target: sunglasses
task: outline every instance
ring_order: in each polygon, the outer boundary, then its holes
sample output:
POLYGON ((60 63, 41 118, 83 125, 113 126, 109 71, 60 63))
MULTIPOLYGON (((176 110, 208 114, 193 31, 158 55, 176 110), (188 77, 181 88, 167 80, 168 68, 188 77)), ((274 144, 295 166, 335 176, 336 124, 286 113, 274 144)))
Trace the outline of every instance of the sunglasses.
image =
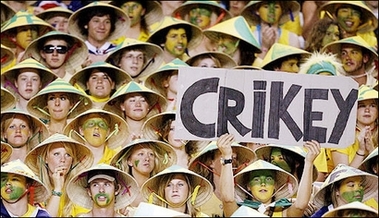
POLYGON ((43 51, 48 54, 50 54, 54 52, 54 50, 56 50, 58 54, 66 54, 68 51, 68 47, 66 46, 60 46, 62 45, 56 46, 51 45, 47 45, 43 47, 43 51))

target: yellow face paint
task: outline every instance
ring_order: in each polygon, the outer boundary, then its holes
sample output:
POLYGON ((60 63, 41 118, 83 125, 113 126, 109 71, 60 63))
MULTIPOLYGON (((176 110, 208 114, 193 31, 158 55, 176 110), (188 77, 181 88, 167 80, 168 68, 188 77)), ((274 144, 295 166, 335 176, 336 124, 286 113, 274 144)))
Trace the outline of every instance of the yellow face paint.
POLYGON ((265 204, 271 202, 272 197, 275 190, 275 174, 273 171, 267 170, 256 170, 258 171, 253 171, 250 177, 251 179, 249 183, 249 187, 251 190, 251 192, 255 199, 256 199, 260 202, 265 204))
POLYGON ((262 3, 258 10, 259 13, 259 17, 265 22, 269 24, 274 24, 278 23, 282 14, 283 13, 282 8, 279 2, 271 2, 267 3, 262 3))
POLYGON ((349 33, 355 33, 358 29, 358 28, 361 24, 361 12, 358 10, 354 9, 354 8, 347 5, 345 5, 337 10, 337 18, 338 22, 342 29, 349 33))
POLYGON ((170 30, 166 36, 166 41, 164 46, 164 50, 168 52, 173 56, 179 58, 184 54, 188 44, 186 32, 184 28, 181 28, 177 29, 170 29, 170 30))
POLYGON ((210 26, 211 10, 207 8, 193 8, 189 13, 189 19, 190 23, 191 23, 201 28, 201 29, 205 29, 209 27, 210 26))
POLYGON ((38 38, 38 31, 37 27, 29 26, 25 26, 21 27, 18 27, 17 30, 16 39, 16 43, 24 49, 34 40, 37 38, 38 38))
POLYGON ((11 173, 1 173, 1 197, 8 202, 16 202, 25 192, 27 188, 26 187, 26 178, 23 176, 11 173))
POLYGON ((82 128, 84 137, 88 143, 92 146, 97 147, 103 145, 109 132, 109 128, 108 125, 105 120, 99 117, 92 117, 88 119, 82 124, 82 128))
POLYGON ((363 198, 364 192, 363 178, 359 176, 355 176, 353 177, 347 178, 343 180, 338 190, 341 198, 347 203, 352 203, 350 202, 357 201, 362 202, 363 198))

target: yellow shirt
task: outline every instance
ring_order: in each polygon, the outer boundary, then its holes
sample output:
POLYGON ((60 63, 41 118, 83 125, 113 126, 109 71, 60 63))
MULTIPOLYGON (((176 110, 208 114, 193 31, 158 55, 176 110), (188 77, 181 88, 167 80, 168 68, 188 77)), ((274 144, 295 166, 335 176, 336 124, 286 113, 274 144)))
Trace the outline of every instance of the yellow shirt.
POLYGON ((201 205, 200 209, 202 212, 210 217, 223 217, 223 205, 221 200, 213 193, 211 198, 208 201, 201 205))
POLYGON ((116 151, 109 148, 107 147, 109 146, 105 146, 105 150, 103 155, 102 157, 97 164, 102 163, 110 164, 111 160, 116 153, 117 153, 116 151))

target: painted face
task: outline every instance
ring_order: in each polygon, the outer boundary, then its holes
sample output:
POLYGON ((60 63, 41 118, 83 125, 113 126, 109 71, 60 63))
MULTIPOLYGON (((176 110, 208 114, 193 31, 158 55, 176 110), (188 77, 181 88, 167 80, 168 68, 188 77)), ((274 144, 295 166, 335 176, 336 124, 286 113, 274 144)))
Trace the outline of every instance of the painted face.
POLYGON ((44 44, 44 48, 40 53, 41 57, 45 60, 46 63, 48 68, 53 69, 57 69, 61 67, 65 64, 68 49, 66 41, 62 40, 49 40, 44 44), (56 47, 57 49, 50 49, 56 47), (59 53, 58 51, 57 48, 58 50, 59 48, 59 53))
POLYGON ((109 98, 112 90, 113 89, 115 88, 115 82, 110 78, 106 72, 103 72, 99 70, 96 69, 92 71, 91 75, 86 83, 88 89, 91 96, 101 99, 109 98))
POLYGON ((167 35, 166 36, 166 41, 164 45, 164 50, 171 54, 173 56, 179 58, 184 54, 187 47, 188 42, 187 40, 187 36, 186 32, 184 28, 180 28, 178 29, 170 29, 167 35))
POLYGON ((69 18, 65 16, 57 14, 59 15, 52 17, 46 21, 54 27, 55 27, 56 30, 59 31, 66 33, 68 33, 68 22, 69 18))
POLYGON ((137 147, 133 148, 131 156, 128 159, 128 165, 132 167, 134 172, 140 174, 147 176, 150 176, 151 172, 154 170, 155 164, 155 159, 156 157, 152 149, 147 146, 138 146, 137 144, 137 147))
POLYGON ((215 62, 215 61, 210 58, 205 58, 201 60, 200 60, 197 65, 193 65, 196 67, 200 67, 215 68, 219 68, 219 67, 215 62))
POLYGON ((34 40, 38 38, 38 31, 37 27, 33 26, 23 26, 21 27, 17 27, 16 42, 21 48, 26 49, 27 46, 34 40))
POLYGON ((344 5, 338 9, 337 14, 337 18, 338 22, 342 29, 343 29, 348 33, 355 33, 360 25, 361 21, 361 13, 360 11, 353 8, 348 5, 344 5))
POLYGON ((128 1, 130 2, 125 2, 122 6, 121 4, 121 9, 128 15, 131 22, 131 27, 141 22, 142 17, 145 15, 145 10, 139 2, 135 1, 128 1))
POLYGON ((145 60, 144 53, 141 51, 136 50, 133 50, 129 51, 125 51, 120 61, 119 67, 128 73, 131 77, 135 77, 139 75, 144 65, 145 60))
POLYGON ((15 80, 15 85, 19 92, 20 96, 26 100, 28 100, 39 92, 42 87, 42 82, 37 69, 21 69, 16 81, 15 80))
POLYGON ((366 62, 367 64, 368 58, 369 57, 363 56, 361 47, 355 45, 347 44, 343 44, 341 47, 341 59, 343 66, 344 69, 346 73, 352 75, 356 72, 364 71, 365 65, 366 62))
POLYGON ((113 202, 115 202, 115 196, 116 188, 114 182, 112 182, 108 180, 100 178, 97 178, 90 182, 88 190, 88 193, 91 198, 96 206, 96 207, 101 208, 106 208, 113 202))
POLYGON ((176 174, 172 179, 167 185, 165 188, 165 197, 168 203, 170 203, 170 206, 175 207, 175 205, 183 205, 183 202, 188 198, 189 192, 189 185, 186 180, 184 175, 180 174, 176 174))
POLYGON ((26 178, 23 176, 11 173, 1 173, 1 198, 7 201, 8 202, 17 202, 19 199, 27 190, 26 178))
POLYGON ((299 71, 299 62, 297 58, 292 58, 287 60, 286 60, 282 62, 281 67, 279 70, 280 71, 291 73, 298 73, 299 71))
POLYGON ((342 200, 346 202, 346 204, 349 203, 356 201, 362 202, 364 193, 364 188, 363 181, 362 177, 358 176, 353 176, 355 177, 350 177, 343 180, 338 191, 342 200))
POLYGON ((98 147, 104 144, 107 137, 110 131, 109 125, 106 120, 102 118, 100 114, 91 114, 86 121, 84 121, 81 127, 82 133, 82 134, 86 140, 91 146, 98 147))
POLYGON ((168 140, 169 144, 173 146, 175 148, 180 148, 184 146, 185 146, 185 145, 182 140, 178 139, 176 139, 174 138, 175 124, 175 120, 173 120, 170 125, 170 130, 168 136, 168 140))
POLYGON ((248 188, 250 189, 252 194, 259 202, 263 203, 267 203, 271 202, 272 196, 275 190, 275 174, 273 171, 267 170, 258 170, 252 172, 251 177, 248 188))
POLYGON ((47 154, 46 159, 46 163, 49 167, 50 173, 54 173, 58 168, 60 171, 61 175, 67 175, 70 169, 73 162, 73 158, 71 155, 61 143, 57 142, 56 142, 51 145, 51 146, 47 154))
POLYGON ((67 94, 62 92, 57 92, 59 93, 52 93, 48 94, 47 99, 47 108, 49 112, 50 116, 50 119, 60 121, 58 120, 63 120, 67 118, 68 114, 73 105, 70 101, 70 100, 67 94))
POLYGON ((210 9, 206 8, 193 8, 189 13, 189 19, 190 23, 191 23, 201 28, 201 29, 205 29, 209 27, 211 22, 210 21, 212 20, 210 20, 212 12, 210 9))
POLYGON ((132 93, 127 95, 123 103, 120 105, 122 110, 125 112, 126 117, 133 120, 138 121, 145 119, 147 115, 149 112, 149 104, 146 99, 142 94, 138 93, 132 93))
POLYGON ((163 86, 167 89, 167 93, 171 93, 175 95, 177 94, 178 86, 178 72, 176 71, 174 72, 173 72, 169 78, 165 81, 164 82, 163 86))
POLYGON ((239 39, 229 35, 223 34, 219 34, 218 39, 218 46, 217 50, 231 56, 234 54, 238 47, 240 41, 239 39))
POLYGON ((267 3, 262 3, 258 10, 259 16, 263 21, 269 24, 274 24, 278 23, 283 13, 282 8, 279 2, 271 2, 267 3))
POLYGON ((357 124, 362 127, 367 126, 373 126, 378 118, 378 108, 377 99, 370 99, 366 100, 358 101, 357 120, 357 124))
POLYGON ((322 41, 322 47, 329 43, 336 41, 338 41, 340 39, 340 35, 339 28, 337 25, 331 24, 328 28, 324 37, 322 41))
POLYGON ((25 115, 15 114, 9 125, 5 130, 4 137, 12 147, 19 148, 25 146, 28 141, 28 140, 32 135, 32 130, 30 129, 29 120, 25 115))
POLYGON ((111 20, 109 15, 105 15, 100 17, 98 16, 96 16, 92 17, 88 24, 88 37, 89 41, 91 39, 92 41, 103 42, 107 41, 108 38, 110 34, 111 26, 111 20))
POLYGON ((291 169, 289 165, 287 163, 282 155, 281 149, 279 148, 272 148, 271 153, 270 162, 275 165, 288 172, 291 173, 291 169))

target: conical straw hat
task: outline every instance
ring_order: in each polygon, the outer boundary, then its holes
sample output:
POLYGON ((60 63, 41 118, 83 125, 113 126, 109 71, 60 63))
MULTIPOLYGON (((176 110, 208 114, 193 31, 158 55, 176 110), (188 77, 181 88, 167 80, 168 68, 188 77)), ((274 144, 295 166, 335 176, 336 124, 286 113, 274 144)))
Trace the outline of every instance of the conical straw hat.
POLYGON ((90 149, 83 144, 75 140, 64 135, 59 133, 55 133, 35 147, 28 153, 25 159, 25 163, 42 181, 42 176, 41 172, 42 168, 45 168, 43 157, 48 151, 47 146, 54 143, 63 143, 67 146, 70 146, 75 156, 73 160, 78 160, 72 163, 72 167, 79 172, 92 166, 94 159, 93 155, 90 149))
POLYGON ((43 11, 36 15, 38 17, 42 19, 43 20, 49 19, 50 17, 59 15, 63 15, 68 18, 74 13, 73 11, 67 8, 62 7, 60 6, 56 6, 43 11))
POLYGON ((117 67, 105 62, 100 61, 98 62, 92 63, 92 64, 78 71, 71 77, 69 82, 74 86, 78 85, 83 91, 87 90, 87 80, 90 76, 91 72, 94 70, 104 70, 112 79, 114 83, 115 81, 115 89, 119 88, 126 83, 127 83, 133 80, 132 79, 129 74, 120 68, 117 67))
POLYGON ((378 158, 378 147, 376 147, 362 162, 360 165, 359 169, 364 170, 362 171, 370 172, 374 173, 372 169, 370 169, 370 167, 369 163, 376 158, 377 160, 378 158))
MULTIPOLYGON (((297 156, 298 158, 299 159, 304 161, 305 158, 307 154, 306 150, 302 147, 298 146, 282 145, 272 144, 267 144, 269 145, 261 146, 254 150, 256 154, 259 159, 264 160, 270 162, 271 152, 273 148, 278 148, 291 152, 291 157, 293 158, 297 156)), ((315 165, 313 165, 313 176, 312 181, 314 181, 317 179, 318 173, 317 169, 315 165)), ((302 175, 297 175, 301 178, 302 175)))
POLYGON ((338 217, 338 212, 341 211, 345 210, 356 211, 356 213, 359 213, 359 211, 363 211, 368 212, 373 216, 366 216, 369 217, 378 217, 378 211, 371 207, 366 205, 366 204, 356 201, 349 203, 337 207, 333 209, 328 211, 321 216, 324 217, 338 217))
POLYGON ((127 135, 128 128, 125 120, 121 117, 111 112, 106 111, 101 109, 91 109, 82 113, 71 120, 65 127, 63 131, 65 135, 67 135, 80 142, 84 142, 82 137, 78 136, 79 132, 79 128, 81 125, 79 122, 81 119, 83 117, 90 114, 99 114, 103 116, 110 116, 110 121, 109 125, 110 129, 110 133, 115 133, 109 138, 107 146, 111 149, 115 149, 120 146, 124 146, 128 140, 127 135), (76 130, 76 133, 72 132, 76 130))
POLYGON ((11 66, 10 65, 15 63, 16 58, 14 52, 8 47, 2 44, 1 45, 1 69, 7 69, 7 66, 11 66))
POLYGON ((132 149, 136 147, 141 146, 145 148, 147 147, 153 150, 156 154, 158 159, 155 163, 155 167, 152 174, 160 172, 166 168, 171 166, 177 162, 177 157, 175 152, 171 145, 162 141, 149 139, 136 139, 125 146, 119 151, 115 154, 111 160, 111 165, 116 167, 128 173, 129 169, 123 166, 122 162, 126 161, 131 154, 132 149))
POLYGON ((252 208, 244 205, 242 205, 230 216, 233 217, 268 217, 267 215, 263 214, 252 208))
POLYGON ((23 11, 19 11, 11 18, 1 27, 1 43, 8 47, 12 48, 16 48, 16 43, 12 42, 10 38, 12 35, 10 35, 12 31, 18 27, 27 26, 37 26, 38 28, 38 36, 40 36, 46 33, 46 32, 54 30, 54 27, 52 26, 48 23, 34 15, 29 13, 30 12, 23 11))
MULTIPOLYGON (((268 170, 276 172, 275 184, 277 191, 275 195, 275 199, 278 200, 284 198, 289 198, 293 196, 297 192, 298 186, 298 182, 294 176, 280 168, 270 163, 263 160, 257 160, 245 168, 234 176, 236 183, 241 187, 246 188, 248 183, 250 179, 249 176, 252 171, 263 170, 268 170), (279 187, 283 187, 283 188, 279 190, 279 187)), ((245 200, 245 197, 241 196, 241 199, 245 200)))
POLYGON ((123 42, 118 45, 109 55, 105 61, 112 64, 116 66, 116 65, 122 57, 124 51, 128 51, 136 49, 143 51, 146 62, 143 68, 143 70, 138 76, 138 78, 142 78, 148 75, 160 67, 163 62, 163 52, 162 48, 152 43, 140 41, 135 39, 130 38, 126 38, 123 42))
POLYGON ((1 85, 1 111, 5 111, 14 108, 16 104, 16 98, 14 94, 8 90, 4 88, 1 85))
POLYGON ((178 25, 182 26, 187 29, 187 28, 191 30, 191 35, 187 35, 188 43, 187 48, 190 50, 197 47, 201 42, 202 40, 202 30, 198 27, 186 21, 167 16, 166 16, 160 21, 158 21, 150 26, 150 35, 147 41, 156 44, 166 37, 162 35, 164 31, 169 29, 174 26, 178 25))
POLYGON ((30 128, 32 132, 32 135, 28 142, 29 144, 29 148, 32 149, 44 140, 49 137, 49 132, 47 127, 41 120, 27 112, 16 108, 12 109, 10 109, 6 111, 1 111, 1 128, 6 128, 4 127, 3 127, 5 118, 6 119, 12 119, 16 115, 23 115, 27 117, 29 121, 30 128))
POLYGON ((237 66, 236 62, 228 55, 224 53, 216 51, 205 51, 207 52, 202 52, 195 55, 189 58, 186 62, 188 65, 193 66, 194 62, 200 58, 207 58, 210 56, 211 56, 219 61, 221 65, 220 68, 223 68, 230 69, 237 66))
POLYGON ((212 12, 216 14, 216 18, 211 20, 211 26, 212 26, 220 22, 230 19, 232 16, 229 11, 224 8, 216 1, 192 0, 194 1, 186 1, 182 4, 176 9, 173 12, 171 16, 180 19, 185 20, 189 22, 189 13, 192 9, 199 8, 209 8, 212 12))
POLYGON ((1 141, 1 165, 6 162, 8 162, 9 159, 13 151, 13 150, 12 146, 5 142, 1 141))
POLYGON ((189 67, 189 65, 183 61, 177 58, 176 58, 170 62, 163 65, 157 70, 153 72, 145 78, 143 84, 148 88, 158 93, 163 96, 166 96, 166 88, 162 86, 163 81, 166 77, 165 75, 169 74, 174 70, 178 71, 180 66, 181 67, 189 67))
POLYGON ((124 118, 124 113, 121 109, 120 104, 124 102, 124 99, 127 94, 136 93, 140 93, 146 95, 149 105, 151 109, 147 116, 147 118, 161 112, 166 110, 167 102, 166 98, 141 84, 132 81, 126 84, 125 84, 116 91, 104 106, 104 110, 106 110, 116 114, 124 118))
POLYGON ((378 55, 376 51, 361 37, 359 36, 354 36, 352 37, 345 38, 337 41, 332 42, 326 45, 322 48, 321 52, 330 52, 339 56, 340 56, 342 43, 343 44, 349 44, 359 46, 367 50, 370 54, 369 60, 366 64, 366 70, 370 69, 372 66, 370 65, 374 62, 373 61, 378 59, 378 55))
POLYGON ((45 61, 41 56, 40 52, 44 43, 48 39, 50 40, 55 39, 59 39, 64 38, 66 42, 72 42, 71 49, 70 46, 65 62, 65 70, 70 73, 73 74, 81 68, 81 66, 85 61, 88 55, 88 48, 83 40, 71 34, 66 33, 58 31, 51 31, 32 41, 26 49, 21 59, 21 60, 25 60, 27 58, 33 58, 39 62, 46 65, 45 61))
MULTIPOLYGON (((282 11, 283 12, 281 18, 280 16, 279 25, 283 24, 288 21, 292 20, 293 21, 295 17, 299 14, 300 10, 300 4, 296 1, 281 1, 282 11)), ((256 16, 256 11, 258 11, 261 2, 262 3, 266 3, 266 1, 250 1, 244 8, 241 13, 241 17, 242 16, 246 19, 250 26, 255 26, 259 24, 260 24, 260 18, 257 14, 256 16)))
POLYGON ((72 111, 67 115, 67 119, 71 119, 84 112, 92 108, 92 102, 90 98, 66 81, 60 78, 58 78, 41 90, 34 96, 29 100, 27 106, 27 110, 32 114, 37 117, 45 119, 50 119, 48 110, 46 108, 48 99, 48 94, 55 93, 66 93, 71 96, 70 102, 74 107, 72 111), (40 111, 43 110, 44 112, 40 111))
POLYGON ((45 202, 48 198, 50 196, 50 192, 47 187, 30 168, 26 165, 19 159, 5 163, 1 166, 1 173, 10 173, 20 175, 32 180, 32 185, 34 188, 34 199, 32 199, 32 202, 45 202))
MULTIPOLYGON (((141 192, 144 198, 148 201, 151 192, 158 194, 160 190, 164 189, 166 184, 163 184, 164 178, 173 174, 184 174, 189 177, 190 184, 187 185, 193 189, 199 185, 200 187, 197 194, 193 204, 194 208, 198 208, 210 199, 213 193, 213 187, 208 180, 198 174, 178 165, 174 165, 169 167, 157 174, 147 180, 141 187, 141 192)), ((161 201, 154 195, 156 203, 161 201)), ((193 194, 192 192, 188 194, 193 194)), ((163 195, 159 197, 164 197, 163 195)))
POLYGON ((274 43, 269 50, 265 56, 262 62, 260 67, 264 70, 266 66, 275 61, 281 58, 287 57, 291 55, 301 55, 305 57, 308 57, 312 54, 302 49, 297 48, 292 46, 286 45, 279 43, 274 43))
POLYGON ((338 181, 341 181, 347 178, 357 176, 365 177, 364 182, 365 180, 364 187, 365 185, 364 192, 362 202, 364 202, 371 198, 377 196, 378 192, 378 176, 365 172, 354 167, 349 166, 342 164, 338 164, 328 176, 321 186, 317 193, 314 195, 313 202, 317 208, 321 208, 325 203, 325 198, 326 194, 330 195, 331 193, 326 193, 327 189, 338 181))
POLYGON ((117 39, 121 37, 121 36, 125 36, 127 32, 130 27, 130 20, 128 16, 119 8, 109 4, 105 2, 97 1, 93 1, 95 2, 90 3, 76 11, 70 16, 69 21, 69 30, 70 34, 72 34, 84 40, 84 42, 87 38, 87 36, 83 34, 82 35, 81 28, 85 28, 83 27, 79 27, 79 21, 78 23, 79 18, 83 18, 86 17, 89 11, 94 9, 94 7, 111 9, 112 10, 116 13, 116 20, 115 29, 110 35, 108 39, 108 41, 112 41, 117 39))
POLYGON ((366 85, 361 85, 358 90, 358 97, 357 101, 360 101, 372 99, 378 99, 378 91, 373 88, 366 85))
POLYGON ((210 28, 203 31, 203 34, 210 39, 214 41, 219 41, 219 34, 224 34, 235 37, 249 44, 256 53, 260 53, 261 51, 261 47, 259 43, 258 43, 250 29, 250 28, 244 17, 240 16, 236 16, 238 17, 235 17, 220 23, 210 28))
MULTIPOLYGON (((8 81, 12 83, 13 84, 15 80, 16 80, 20 70, 29 68, 30 69, 34 69, 38 70, 40 76, 42 87, 44 87, 47 85, 52 81, 58 77, 49 69, 42 64, 31 58, 29 58, 22 61, 11 68, 4 72, 2 72, 2 84, 6 83, 8 81)), ((17 93, 17 90, 14 90, 13 87, 8 87, 4 85, 5 89, 6 88, 15 94, 17 93)))
POLYGON ((362 25, 358 28, 358 32, 367 32, 375 30, 378 26, 378 19, 370 8, 366 5, 364 1, 327 1, 317 10, 320 11, 326 11, 331 15, 337 20, 337 11, 342 5, 349 6, 356 8, 360 8, 362 13, 361 14, 361 23, 362 25))
POLYGON ((1 22, 1 26, 6 22, 12 17, 16 14, 15 10, 10 7, 5 1, 0 1, 1 3, 1 16, 2 14, 1 18, 2 18, 1 22))
POLYGON ((99 176, 99 178, 104 178, 100 176, 102 175, 106 178, 114 178, 117 183, 121 186, 121 188, 115 198, 115 202, 114 209, 117 210, 124 208, 132 203, 139 194, 139 188, 135 179, 130 175, 114 167, 107 164, 102 163, 94 166, 88 169, 83 170, 70 180, 67 186, 67 192, 68 196, 72 202, 80 206, 88 209, 92 209, 94 202, 88 194, 87 187, 88 189, 88 176, 94 174, 99 176))

